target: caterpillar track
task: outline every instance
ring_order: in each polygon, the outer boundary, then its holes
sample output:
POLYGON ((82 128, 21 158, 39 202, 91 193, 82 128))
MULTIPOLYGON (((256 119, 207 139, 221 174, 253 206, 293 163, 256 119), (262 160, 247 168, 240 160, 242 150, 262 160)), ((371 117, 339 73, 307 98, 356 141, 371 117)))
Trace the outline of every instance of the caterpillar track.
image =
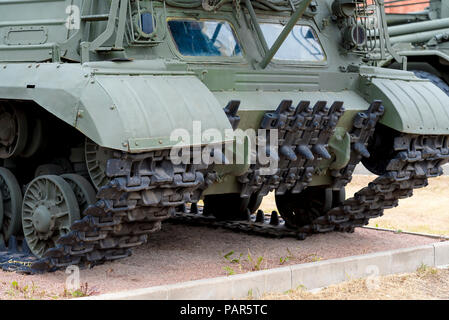
POLYGON ((35 272, 44 272, 71 265, 78 265, 82 264, 91 266, 108 261, 124 258, 131 255, 131 249, 146 243, 150 234, 160 229, 162 221, 170 217, 174 212, 176 207, 182 206, 187 202, 197 202, 201 193, 201 189, 213 181, 213 174, 207 173, 200 166, 174 165, 169 159, 169 151, 133 155, 125 154, 118 158, 109 160, 106 175, 111 178, 109 183, 100 189, 97 195, 98 200, 96 204, 87 208, 84 214, 84 218, 74 223, 71 227, 71 232, 59 239, 58 246, 47 251, 42 259, 32 264, 30 271, 35 272))
POLYGON ((366 187, 357 192, 353 197, 344 201, 342 205, 334 208, 317 218, 311 223, 296 229, 288 228, 283 220, 278 218, 277 213, 273 212, 271 219, 267 219, 261 210, 255 215, 249 215, 247 221, 220 221, 210 216, 203 216, 200 210, 193 209, 193 212, 178 213, 170 221, 178 223, 207 226, 215 228, 219 227, 238 232, 242 232, 270 237, 293 237, 303 240, 311 234, 335 231, 348 232, 353 232, 354 228, 363 226, 368 224, 369 219, 382 216, 385 209, 396 207, 399 200, 411 197, 414 189, 422 188, 428 185, 428 178, 436 177, 442 174, 441 166, 449 161, 449 136, 400 135, 394 138, 394 154, 385 167, 385 173, 378 177, 366 187))
POLYGON ((270 134, 267 132, 268 148, 271 152, 270 156, 279 159, 277 171, 272 174, 262 173, 270 170, 267 165, 253 164, 248 172, 238 178, 242 186, 241 197, 248 198, 253 194, 264 196, 274 189, 281 194, 292 188, 296 193, 301 192, 310 182, 317 165, 322 159, 331 159, 330 155, 326 148, 328 142, 335 130, 337 123, 344 111, 343 102, 335 101, 330 107, 326 101, 319 101, 313 106, 307 101, 302 101, 294 108, 291 101, 283 100, 274 113, 266 113, 262 120, 260 128, 268 131, 273 130, 278 130, 278 137, 279 155, 269 147, 273 142, 269 141, 270 134))
MULTIPOLYGON (((233 221, 219 220, 210 215, 205 216, 196 204, 205 189, 218 178, 209 165, 176 165, 169 159, 170 151, 159 151, 134 155, 114 151, 114 158, 108 161, 105 174, 110 181, 98 191, 96 204, 88 207, 84 212, 82 218, 71 225, 71 232, 61 237, 56 247, 47 251, 42 259, 32 257, 24 240, 22 250, 14 249, 18 245, 9 245, 11 249, 2 253, 0 264, 4 270, 26 273, 45 272, 72 265, 92 266, 130 256, 132 249, 147 242, 150 234, 159 230, 163 220, 179 223, 220 227, 235 231, 271 237, 292 237, 303 239, 312 234, 336 231, 353 232, 354 228, 366 225, 371 218, 381 216, 384 210, 397 206, 399 200, 412 196, 414 189, 426 186, 428 179, 442 174, 441 166, 449 160, 448 137, 398 134, 391 139, 391 150, 388 154, 388 159, 373 159, 374 163, 382 163, 373 169, 381 174, 377 179, 338 206, 321 213, 308 224, 292 227, 274 212, 268 220, 260 210, 255 216, 248 213, 247 220, 233 221), (185 206, 191 202, 190 211, 185 206)), ((319 102, 312 107, 308 102, 302 102, 294 109, 290 101, 283 101, 275 113, 267 113, 261 124, 261 128, 279 130, 279 167, 273 175, 260 175, 260 168, 255 165, 239 180, 243 185, 241 196, 264 195, 271 191, 282 195, 291 191, 298 193, 307 188, 321 160, 329 158, 327 144, 343 111, 343 103, 335 102, 328 108, 326 102, 319 102), (292 155, 296 151, 299 156, 292 155)), ((329 171, 333 179, 332 188, 340 189, 350 182, 355 167, 364 157, 370 159, 369 138, 373 139, 377 123, 384 111, 380 101, 374 101, 367 111, 358 113, 353 119, 353 128, 349 133, 351 140, 351 153, 349 161, 344 168, 329 171)))
POLYGON ((7 247, 6 248, 6 244, 1 241, 0 246, 0 268, 4 271, 16 272, 21 273, 31 273, 32 271, 30 267, 37 259, 32 253, 28 247, 27 243, 25 240, 17 238, 14 236, 10 236, 7 247))

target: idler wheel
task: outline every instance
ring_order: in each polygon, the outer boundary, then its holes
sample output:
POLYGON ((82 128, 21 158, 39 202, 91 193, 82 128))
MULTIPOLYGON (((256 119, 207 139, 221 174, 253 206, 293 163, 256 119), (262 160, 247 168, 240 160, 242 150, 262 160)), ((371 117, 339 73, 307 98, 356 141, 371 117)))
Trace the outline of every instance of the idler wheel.
POLYGON ((369 171, 379 176, 384 175, 387 171, 387 167, 391 160, 396 155, 394 144, 395 139, 398 135, 398 132, 392 129, 381 124, 378 124, 373 135, 369 138, 367 149, 371 156, 367 158, 366 157, 362 158, 361 162, 369 171))
POLYGON ((27 242, 32 253, 38 257, 43 257, 44 253, 49 249, 55 247, 57 240, 70 232, 70 227, 75 221, 80 219, 80 215, 78 203, 76 197, 69 184, 61 177, 53 175, 36 177, 28 186, 24 196, 22 210, 22 221, 24 234, 27 242))
POLYGON ((99 189, 107 184, 110 180, 106 175, 106 171, 107 161, 113 157, 113 150, 102 147, 90 140, 86 138, 85 147, 85 154, 86 164, 88 171, 90 177, 95 187, 99 189))
POLYGON ((5 241, 7 242, 11 235, 15 235, 21 230, 21 222, 22 192, 20 186, 12 172, 5 168, 0 167, 0 190, 2 201, 3 212, 0 227, 1 225, 1 232, 5 241))
POLYGON ((80 209, 80 214, 83 215, 84 211, 91 205, 95 204, 96 200, 96 193, 94 189, 88 180, 81 176, 76 174, 65 174, 60 176, 69 184, 73 191, 77 199, 78 204, 80 209))
POLYGON ((18 155, 22 153, 26 147, 28 131, 28 125, 26 115, 21 109, 12 107, 5 105, 0 105, 0 159, 7 159, 18 155))
POLYGON ((285 221, 287 226, 292 228, 296 228, 311 224, 314 220, 323 215, 331 209, 342 202, 342 198, 344 197, 344 188, 340 191, 332 191, 332 189, 320 186, 311 186, 298 194, 294 194, 289 192, 282 195, 275 195, 276 204, 280 214, 285 221))

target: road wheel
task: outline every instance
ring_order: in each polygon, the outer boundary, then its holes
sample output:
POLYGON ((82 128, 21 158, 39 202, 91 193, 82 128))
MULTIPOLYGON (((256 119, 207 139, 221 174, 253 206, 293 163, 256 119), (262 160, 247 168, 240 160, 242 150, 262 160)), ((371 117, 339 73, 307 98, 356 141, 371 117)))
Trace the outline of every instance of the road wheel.
POLYGON ((6 243, 12 235, 17 235, 21 229, 21 218, 22 196, 22 192, 19 184, 13 173, 6 168, 0 167, 0 189, 2 201, 3 212, 0 230, 6 243))
POLYGON ((332 208, 341 204, 344 200, 344 189, 337 191, 333 191, 332 189, 320 186, 313 186, 308 188, 298 194, 293 194, 289 192, 282 195, 275 195, 276 204, 280 214, 285 221, 287 226, 291 228, 298 228, 310 224, 319 217, 324 215, 332 208))
POLYGON ((81 176, 76 174, 65 174, 61 176, 70 186, 74 192, 80 209, 80 214, 83 215, 84 211, 91 205, 95 204, 96 200, 96 193, 94 189, 88 180, 81 176))
POLYGON ((204 197, 204 215, 211 215, 215 216, 218 220, 248 220, 248 204, 250 199, 241 198, 240 194, 234 193, 236 194, 228 194, 208 195, 204 197))
POLYGON ((24 234, 29 247, 33 254, 41 258, 47 250, 56 246, 56 242, 60 237, 69 233, 71 225, 76 221, 80 219, 79 207, 76 197, 69 184, 61 177, 53 175, 36 177, 28 186, 24 196, 22 210, 22 221, 24 234))

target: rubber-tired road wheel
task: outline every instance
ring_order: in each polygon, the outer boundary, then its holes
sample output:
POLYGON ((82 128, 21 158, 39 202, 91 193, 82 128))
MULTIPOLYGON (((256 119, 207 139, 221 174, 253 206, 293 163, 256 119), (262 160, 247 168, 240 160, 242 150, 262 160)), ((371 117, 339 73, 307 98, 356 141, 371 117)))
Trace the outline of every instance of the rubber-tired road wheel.
POLYGON ((56 245, 56 241, 62 236, 70 232, 70 227, 75 221, 80 219, 79 208, 76 197, 69 184, 61 177, 53 175, 36 177, 28 186, 24 196, 22 210, 22 221, 24 234, 31 252, 38 257, 42 257, 45 252, 56 245))
POLYGON ((11 235, 15 235, 19 233, 21 229, 21 218, 22 196, 20 185, 12 172, 6 168, 0 167, 0 191, 2 195, 3 217, 0 226, 1 226, 0 230, 6 243, 11 235))
POLYGON ((76 174, 65 174, 61 176, 70 186, 74 192, 75 196, 76 196, 80 211, 80 214, 83 215, 84 211, 91 205, 93 205, 96 201, 96 193, 93 187, 88 180, 81 176, 76 174))
POLYGON ((283 195, 276 195, 275 198, 277 207, 281 216, 285 221, 287 226, 291 228, 298 228, 312 223, 317 218, 323 215, 331 209, 341 204, 344 200, 344 189, 337 191, 333 191, 332 189, 320 186, 313 186, 306 189, 299 194, 287 193, 283 195))

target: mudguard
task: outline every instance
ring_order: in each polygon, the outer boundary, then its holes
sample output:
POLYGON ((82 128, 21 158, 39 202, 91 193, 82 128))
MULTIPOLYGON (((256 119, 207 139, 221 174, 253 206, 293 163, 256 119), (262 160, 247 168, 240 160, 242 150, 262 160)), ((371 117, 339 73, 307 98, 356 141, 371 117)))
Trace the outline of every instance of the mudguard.
POLYGON ((401 132, 413 134, 428 134, 445 135, 449 134, 449 96, 428 80, 419 79, 410 72, 365 67, 361 69, 361 78, 360 91, 365 98, 369 101, 377 99, 382 100, 385 108, 385 113, 380 122, 385 125, 401 132))
MULTIPOLYGON (((97 64, 80 66, 80 65, 44 63, 46 64, 17 64, 0 67, 0 99, 32 100, 60 119, 75 127, 91 140, 104 147, 136 153, 158 149, 167 149, 180 142, 169 138, 175 129, 182 129, 190 134, 191 140, 182 142, 185 146, 193 144, 194 120, 201 124, 201 132, 212 128, 221 134, 222 139, 215 139, 214 142, 224 142, 224 130, 232 129, 228 119, 216 98, 196 76, 184 71, 156 70, 152 72, 141 70, 102 68, 97 64)), ((195 144, 203 144, 210 142, 204 140, 195 144)))

